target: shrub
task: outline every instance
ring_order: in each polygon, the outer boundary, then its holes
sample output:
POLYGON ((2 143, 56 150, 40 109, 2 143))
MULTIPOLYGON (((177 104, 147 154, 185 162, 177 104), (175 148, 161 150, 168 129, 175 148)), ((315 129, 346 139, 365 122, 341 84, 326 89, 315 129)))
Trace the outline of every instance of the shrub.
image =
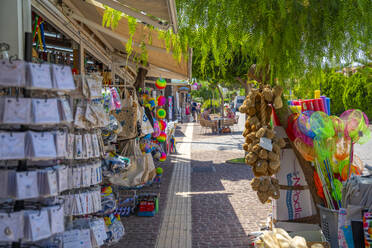
POLYGON ((331 110, 332 114, 341 114, 345 109, 343 101, 343 97, 345 86, 346 86, 348 82, 348 78, 342 74, 333 72, 326 75, 324 80, 322 83, 322 95, 324 95, 330 98, 331 100, 331 110))
POLYGON ((372 69, 367 67, 367 68, 362 69, 348 78, 346 87, 344 92, 343 99, 343 103, 346 109, 359 109, 366 113, 370 119, 372 116, 372 69))

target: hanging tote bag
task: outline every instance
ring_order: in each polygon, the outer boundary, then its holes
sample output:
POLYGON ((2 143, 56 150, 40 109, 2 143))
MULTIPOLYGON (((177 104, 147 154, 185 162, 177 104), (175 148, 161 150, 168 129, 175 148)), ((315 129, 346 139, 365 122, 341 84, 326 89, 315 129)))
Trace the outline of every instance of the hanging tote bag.
POLYGON ((146 114, 144 107, 139 107, 141 111, 138 111, 142 114, 140 115, 141 117, 140 121, 141 125, 141 136, 145 136, 146 135, 151 134, 155 131, 154 130, 151 124, 149 119, 146 114))
POLYGON ((122 126, 122 131, 118 134, 118 138, 122 140, 135 138, 137 135, 137 111, 138 101, 135 93, 132 99, 132 97, 129 93, 125 88, 124 93, 124 98, 122 101, 122 108, 123 109, 114 111, 114 115, 117 120, 119 121, 122 126))
POLYGON ((145 170, 145 165, 144 158, 139 147, 139 142, 135 139, 130 139, 125 145, 121 154, 121 155, 130 159, 130 165, 127 171, 122 172, 114 175, 109 178, 110 183, 126 187, 134 187, 142 184, 142 178, 144 174, 145 170))
POLYGON ((146 183, 153 180, 156 174, 156 170, 155 167, 151 153, 145 153, 147 154, 143 154, 144 158, 144 159, 145 166, 144 167, 145 169, 141 180, 144 185, 146 183))

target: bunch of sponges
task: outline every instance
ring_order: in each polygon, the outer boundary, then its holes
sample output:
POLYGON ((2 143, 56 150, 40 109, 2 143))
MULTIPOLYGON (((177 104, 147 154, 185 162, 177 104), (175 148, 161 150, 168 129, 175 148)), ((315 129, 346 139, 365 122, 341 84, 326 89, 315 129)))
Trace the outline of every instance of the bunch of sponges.
MULTIPOLYGON (((271 105, 276 109, 281 108, 283 104, 281 97, 283 90, 279 85, 272 88, 266 85, 256 89, 252 89, 239 109, 240 112, 247 114, 247 120, 245 124, 245 128, 243 135, 245 138, 245 143, 242 148, 247 152, 245 159, 246 164, 251 165, 255 177, 268 177, 268 178, 279 171, 280 167, 280 151, 286 144, 284 140, 276 137, 275 133, 270 124, 272 109, 271 105)), ((279 185, 276 183, 271 185, 275 187, 274 193, 270 193, 266 194, 266 189, 261 183, 258 187, 252 187, 256 191, 261 202, 264 203, 271 197, 275 199, 279 198, 279 185)))
POLYGON ((257 193, 258 197, 261 202, 262 203, 266 203, 271 196, 274 199, 279 199, 280 195, 279 188, 279 182, 277 179, 267 176, 263 176, 265 177, 254 177, 251 183, 251 186, 253 190, 257 191, 257 193))
POLYGON ((245 158, 245 162, 252 167, 253 172, 256 177, 265 176, 270 176, 277 173, 280 167, 280 151, 286 144, 283 138, 280 139, 276 138, 273 130, 266 126, 264 126, 257 131, 253 131, 245 136, 245 143, 242 148, 248 153, 245 158), (266 148, 264 143, 269 144, 266 148))

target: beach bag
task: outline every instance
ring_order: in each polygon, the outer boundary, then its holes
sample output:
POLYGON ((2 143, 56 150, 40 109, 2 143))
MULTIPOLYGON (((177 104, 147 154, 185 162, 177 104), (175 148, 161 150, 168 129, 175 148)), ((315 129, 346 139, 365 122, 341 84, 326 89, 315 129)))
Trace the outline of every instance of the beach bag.
POLYGON ((123 109, 114 111, 113 115, 115 116, 115 117, 120 123, 122 127, 122 131, 118 134, 118 138, 122 140, 125 139, 131 139, 136 137, 137 135, 137 111, 138 101, 136 96, 134 93, 134 97, 130 96, 129 92, 125 89, 124 92, 124 96, 125 96, 121 103, 122 108, 123 109))
POLYGON ((151 134, 155 131, 154 130, 150 122, 149 118, 148 118, 144 109, 144 107, 139 107, 140 109, 140 111, 139 111, 141 115, 140 123, 141 127, 141 136, 145 136, 146 135, 151 134))
POLYGON ((130 159, 130 164, 128 170, 118 173, 114 175, 109 178, 110 183, 126 187, 133 187, 138 186, 142 184, 142 179, 146 170, 145 165, 145 160, 143 156, 139 147, 139 143, 136 139, 132 139, 127 142, 124 146, 123 151, 122 149, 121 155, 130 159))
POLYGON ((142 183, 146 183, 153 180, 156 174, 156 170, 155 167, 151 153, 145 153, 147 154, 143 154, 144 158, 144 164, 145 162, 144 170, 145 168, 142 178, 142 183))

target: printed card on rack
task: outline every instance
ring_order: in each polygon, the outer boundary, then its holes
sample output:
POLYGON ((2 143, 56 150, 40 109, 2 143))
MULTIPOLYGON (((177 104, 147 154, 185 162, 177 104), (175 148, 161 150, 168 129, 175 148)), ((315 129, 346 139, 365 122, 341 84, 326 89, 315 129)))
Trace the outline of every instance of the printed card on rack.
POLYGON ((80 238, 80 230, 77 229, 73 230, 67 231, 63 233, 63 248, 79 248, 81 247, 80 238))
POLYGON ((73 90, 75 89, 75 85, 71 69, 69 66, 59 65, 52 65, 52 71, 54 87, 61 90, 73 90))
POLYGON ((104 240, 108 239, 107 238, 107 233, 106 233, 104 220, 101 218, 91 221, 90 225, 92 232, 92 241, 93 239, 96 246, 101 246, 104 244, 104 240))
POLYGON ((69 189, 68 184, 68 167, 63 165, 57 167, 57 173, 58 187, 58 191, 61 192, 66 190, 69 189))
POLYGON ((28 131, 31 142, 31 144, 27 144, 32 147, 31 152, 32 150, 31 154, 28 154, 28 157, 32 159, 55 159, 57 155, 56 150, 54 138, 53 134, 49 132, 36 132, 28 131))
POLYGON ((5 124, 27 124, 31 123, 31 99, 29 98, 18 98, 6 97, 2 99, 3 101, 4 106, 2 122, 5 124))
POLYGON ((83 159, 83 142, 82 135, 78 134, 76 135, 75 136, 75 159, 83 159))
POLYGON ((9 62, 9 60, 0 60, 0 86, 15 87, 21 87, 25 86, 26 71, 25 62, 21 61, 12 61, 12 63, 9 62))
POLYGON ((52 83, 50 65, 48 64, 36 64, 30 63, 29 66, 30 81, 30 85, 29 86, 33 88, 44 89, 51 89, 52 87, 52 83))
POLYGON ((48 212, 50 221, 50 225, 51 233, 54 234, 64 232, 64 212, 63 205, 59 206, 53 206, 48 208, 48 212))
POLYGON ((25 234, 26 240, 32 241, 36 241, 50 237, 52 234, 50 228, 48 212, 46 209, 43 209, 39 211, 31 211, 29 210, 25 211, 25 221, 26 219, 25 234))
POLYGON ((25 157, 25 141, 26 133, 24 132, 0 132, 0 160, 22 159, 26 158, 25 157))
POLYGON ((3 242, 18 242, 23 236, 24 226, 24 222, 23 211, 19 211, 21 212, 5 213, 0 213, 0 241, 3 242))
POLYGON ((32 99, 32 106, 33 120, 35 124, 58 124, 60 121, 59 112, 58 110, 57 99, 32 99))
POLYGON ((75 139, 75 135, 72 133, 68 133, 67 136, 67 158, 69 159, 73 159, 74 157, 74 149, 75 139))
POLYGON ((70 123, 73 122, 73 116, 71 108, 69 103, 67 99, 63 98, 61 99, 59 99, 60 107, 60 118, 62 121, 70 123))
POLYGON ((26 199, 35 198, 39 197, 38 182, 37 178, 38 180, 37 172, 35 171, 29 171, 25 172, 17 172, 16 175, 16 198, 19 199, 26 199))
POLYGON ((57 131, 55 135, 56 148, 57 152, 57 157, 62 158, 68 157, 67 156, 67 133, 64 131, 57 131))
POLYGON ((45 190, 46 194, 50 196, 54 196, 58 195, 58 188, 57 177, 57 173, 55 170, 47 169, 46 172, 46 185, 45 190))

